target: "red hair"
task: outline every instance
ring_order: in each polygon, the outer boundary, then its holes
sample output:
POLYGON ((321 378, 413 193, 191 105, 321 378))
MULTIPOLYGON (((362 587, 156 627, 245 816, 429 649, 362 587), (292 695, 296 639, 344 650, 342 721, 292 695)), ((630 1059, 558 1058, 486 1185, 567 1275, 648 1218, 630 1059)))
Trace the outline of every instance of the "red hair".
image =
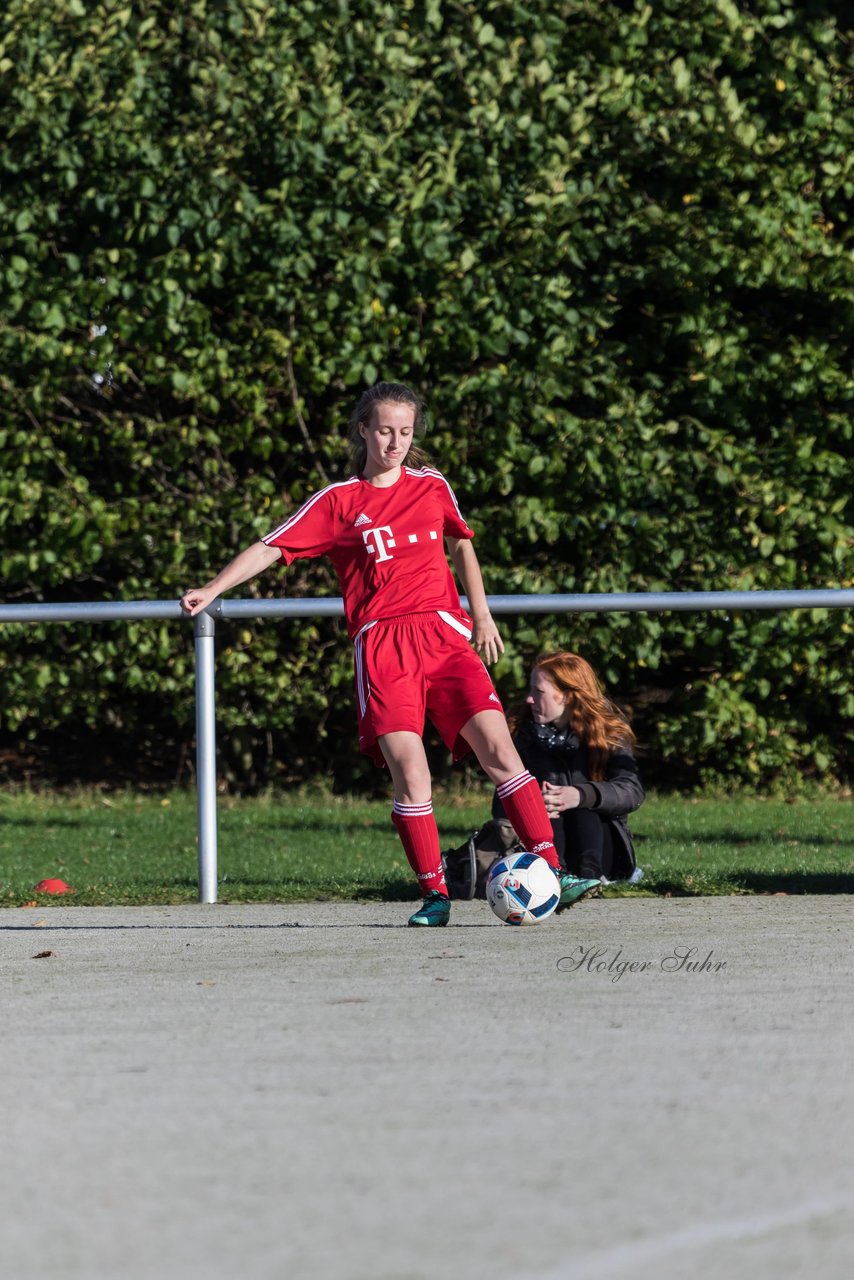
POLYGON ((604 779, 608 755, 619 746, 635 748, 636 738, 623 712, 606 696, 594 671, 588 661, 568 650, 542 654, 535 659, 532 670, 545 674, 565 700, 571 726, 588 748, 592 781, 604 779))

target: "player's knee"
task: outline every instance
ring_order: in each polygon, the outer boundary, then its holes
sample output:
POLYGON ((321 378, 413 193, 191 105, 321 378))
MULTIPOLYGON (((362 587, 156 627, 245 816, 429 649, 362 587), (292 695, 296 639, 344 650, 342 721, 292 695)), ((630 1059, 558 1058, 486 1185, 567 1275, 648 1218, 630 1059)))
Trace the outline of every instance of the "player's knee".
POLYGON ((494 782, 504 781, 522 771, 523 766, 517 752, 511 743, 507 744, 492 741, 483 743, 480 750, 476 752, 480 765, 494 782))

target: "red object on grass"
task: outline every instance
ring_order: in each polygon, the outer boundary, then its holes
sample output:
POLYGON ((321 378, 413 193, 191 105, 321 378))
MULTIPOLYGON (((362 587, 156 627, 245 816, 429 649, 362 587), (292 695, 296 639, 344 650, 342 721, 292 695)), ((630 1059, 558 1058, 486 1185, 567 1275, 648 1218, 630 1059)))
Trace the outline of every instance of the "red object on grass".
POLYGON ((74 891, 62 879, 44 879, 34 886, 33 892, 52 894, 58 894, 73 893, 74 891))

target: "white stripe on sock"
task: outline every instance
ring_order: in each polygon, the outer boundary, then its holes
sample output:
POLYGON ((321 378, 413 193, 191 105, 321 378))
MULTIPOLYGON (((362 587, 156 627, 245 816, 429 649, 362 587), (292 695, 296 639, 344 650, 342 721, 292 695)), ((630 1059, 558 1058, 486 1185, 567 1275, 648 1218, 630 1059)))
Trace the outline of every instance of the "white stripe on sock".
POLYGON ((525 786, 533 780, 531 775, 527 770, 497 786, 497 794, 499 798, 503 799, 525 786))
POLYGON ((432 801, 419 805, 407 805, 395 800, 393 806, 393 812, 401 816, 413 817, 418 816, 429 816, 433 811, 432 801))

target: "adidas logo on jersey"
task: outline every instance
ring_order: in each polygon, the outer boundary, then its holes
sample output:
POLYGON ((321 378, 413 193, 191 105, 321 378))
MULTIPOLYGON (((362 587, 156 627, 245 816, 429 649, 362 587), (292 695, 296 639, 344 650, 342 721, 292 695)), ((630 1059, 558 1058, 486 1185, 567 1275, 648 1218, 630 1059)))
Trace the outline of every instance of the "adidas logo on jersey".
POLYGON ((500 700, 496 693, 492 692, 489 696, 489 700, 500 704, 500 700))
POLYGON ((364 513, 361 513, 354 522, 354 527, 359 527, 365 524, 371 524, 372 522, 371 518, 364 513))

